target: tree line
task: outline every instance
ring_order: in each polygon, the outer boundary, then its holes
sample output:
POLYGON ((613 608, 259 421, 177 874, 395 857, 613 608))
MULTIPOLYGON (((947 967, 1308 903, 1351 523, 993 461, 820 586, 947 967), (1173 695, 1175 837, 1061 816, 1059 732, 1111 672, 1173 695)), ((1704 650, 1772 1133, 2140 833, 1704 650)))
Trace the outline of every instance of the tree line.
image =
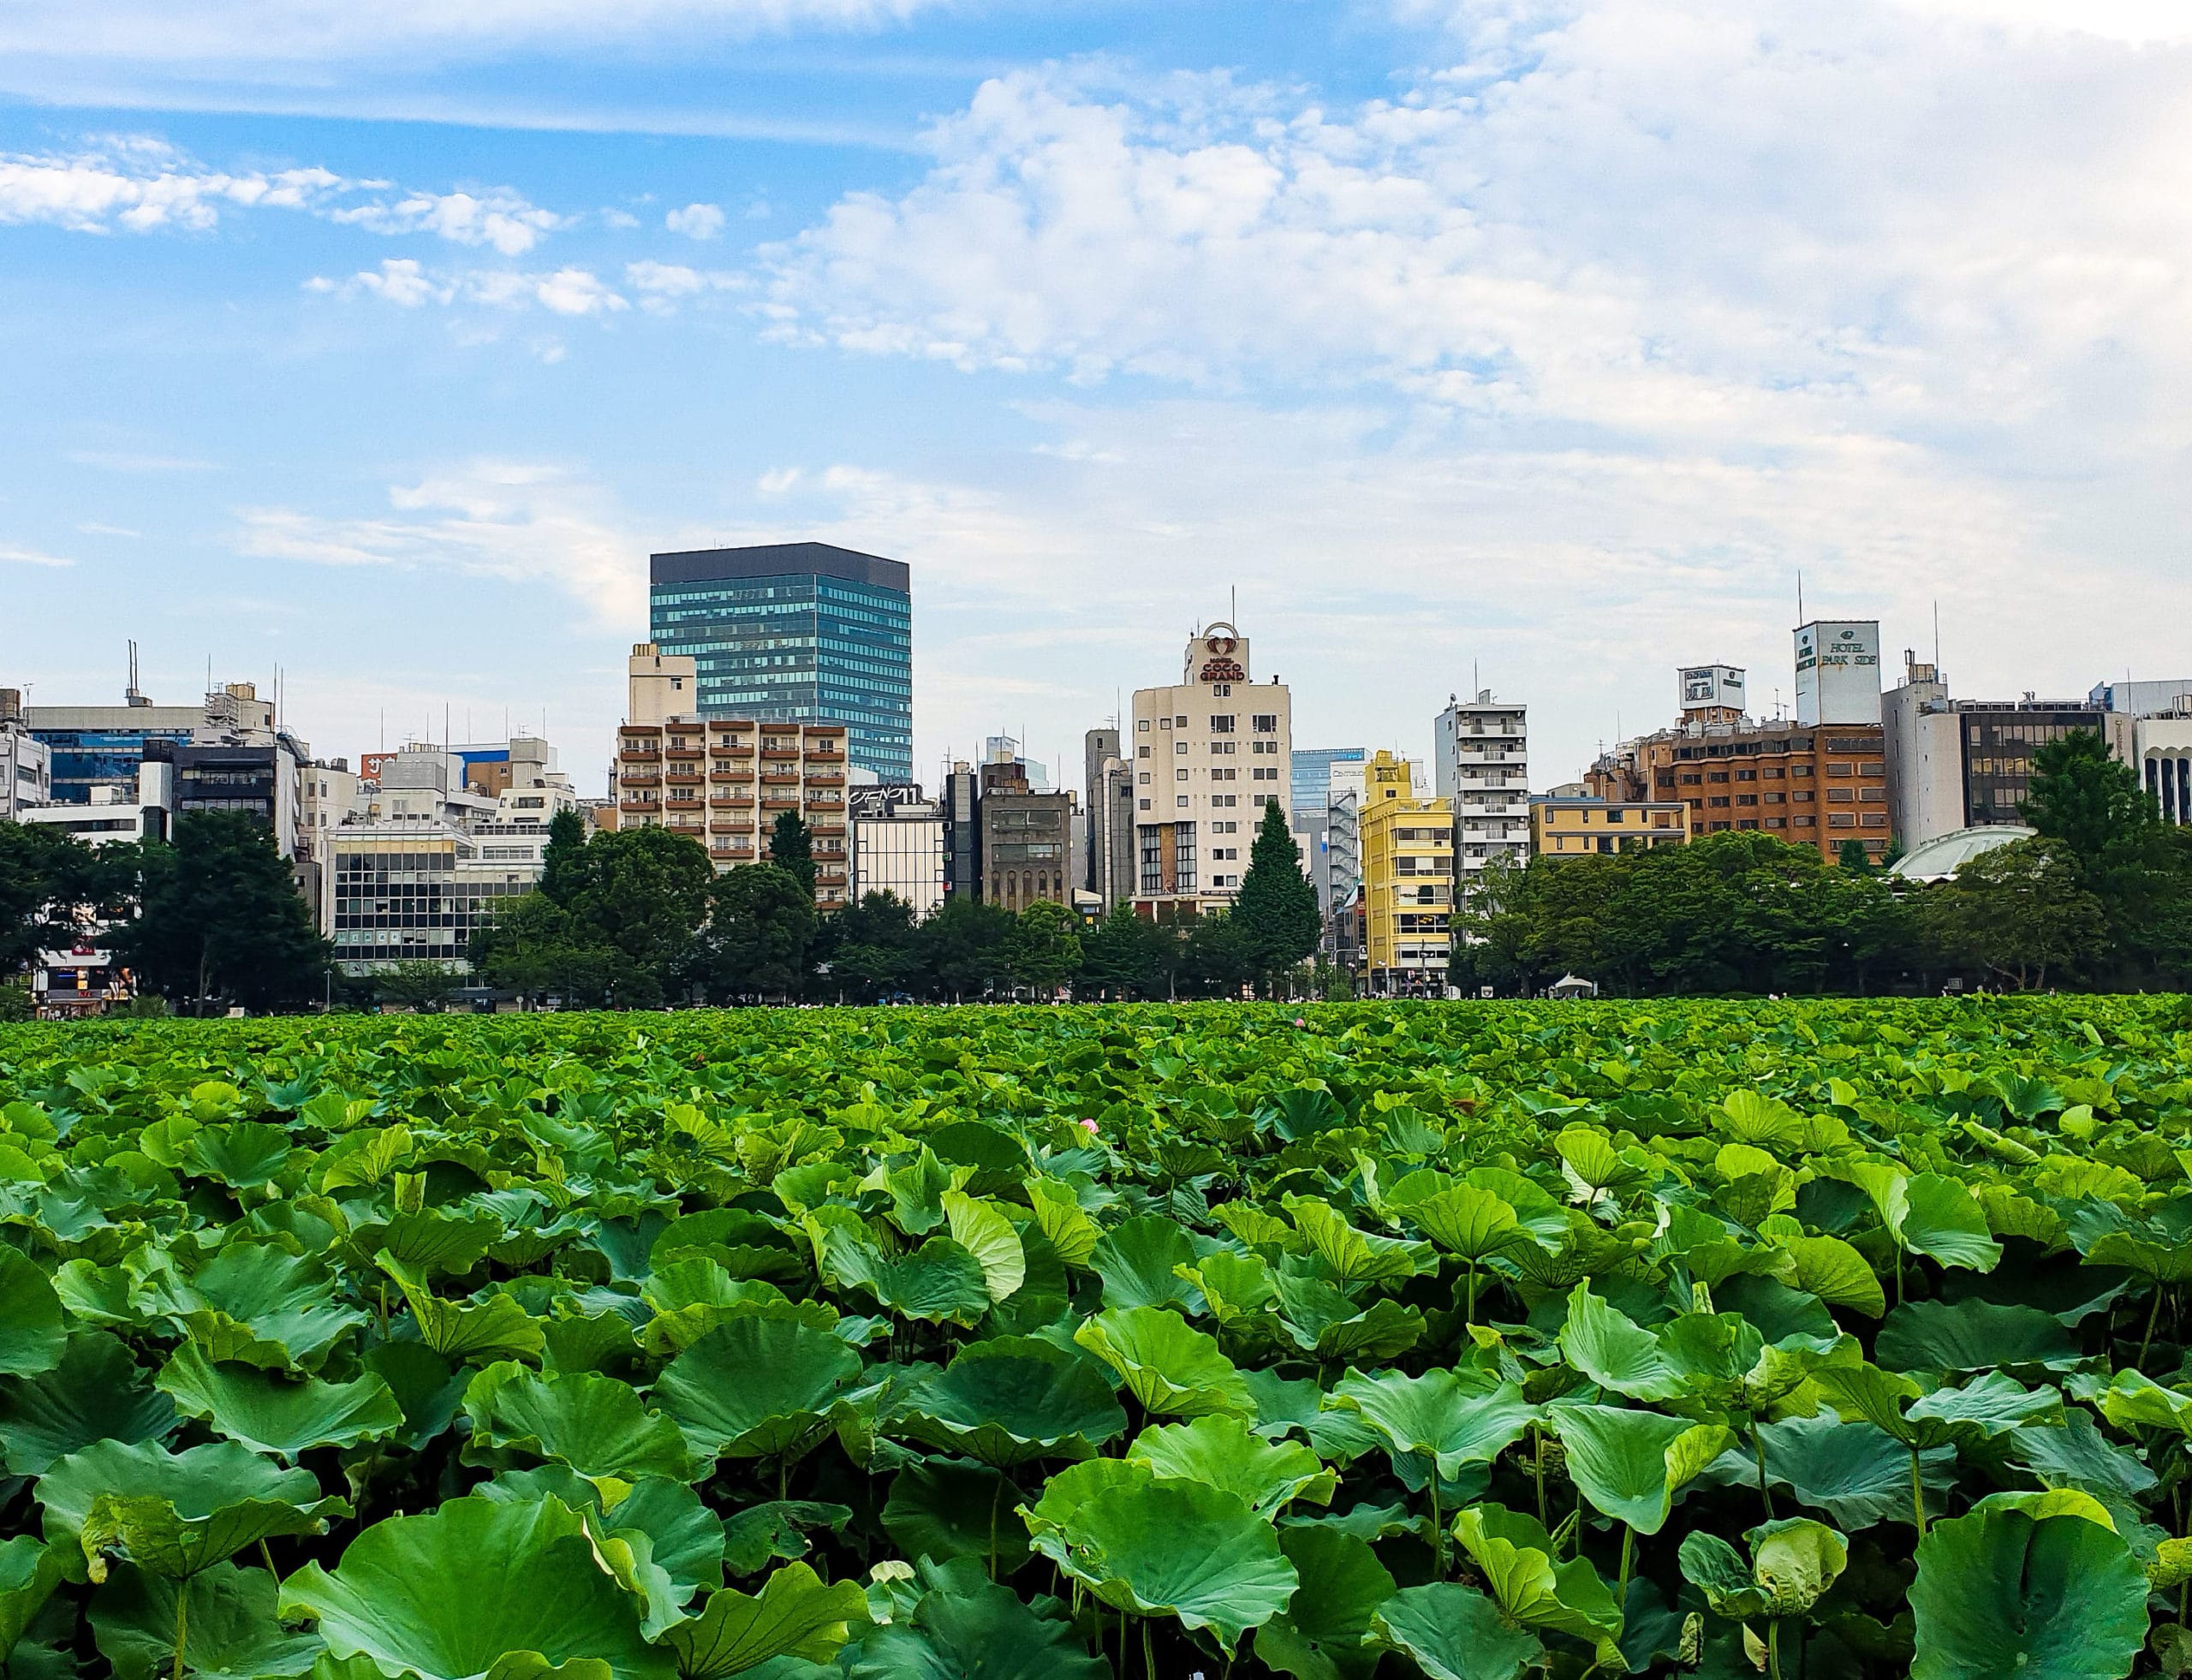
POLYGON ((1626 995, 1933 990, 1953 983, 2006 991, 2060 987, 2125 991, 2183 988, 2192 984, 2192 831, 2167 825, 2131 767, 2112 758, 2099 734, 2080 730, 2039 748, 2023 815, 2039 834, 1979 855, 1941 884, 1916 887, 1874 867, 1854 843, 1831 865, 1815 851, 1750 831, 1712 835, 1683 846, 1564 859, 1539 856, 1521 868, 1492 869, 1456 915, 1451 978, 1468 989, 1487 984, 1503 994, 1539 992, 1570 973, 1626 995))

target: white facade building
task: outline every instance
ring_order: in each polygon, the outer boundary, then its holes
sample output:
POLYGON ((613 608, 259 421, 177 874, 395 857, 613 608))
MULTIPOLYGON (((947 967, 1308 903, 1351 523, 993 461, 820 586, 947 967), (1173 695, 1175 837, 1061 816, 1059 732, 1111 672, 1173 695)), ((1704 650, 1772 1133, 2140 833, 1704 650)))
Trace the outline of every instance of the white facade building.
POLYGON ((16 821, 18 813, 27 807, 45 803, 51 799, 51 757, 49 747, 21 728, 20 691, 0 689, 0 821, 16 821))
POLYGON ((918 919, 931 914, 943 903, 945 841, 944 811, 940 802, 918 798, 918 788, 879 787, 853 789, 849 811, 853 903, 871 892, 888 892, 911 907, 918 919))
POLYGON ((1452 801, 1456 903, 1465 897, 1484 869, 1497 861, 1523 867, 1531 852, 1526 705, 1498 701, 1490 689, 1483 689, 1469 703, 1453 699, 1436 719, 1433 770, 1435 795, 1452 801))
POLYGON ((1881 683, 1878 621, 1812 621, 1795 630, 1795 720, 1800 726, 1879 724, 1881 721, 1881 683))
POLYGON ((2192 703, 2136 718, 2134 724, 2134 761, 2146 790, 2156 800, 2165 820, 2175 825, 2192 825, 2192 703))
POLYGON ((1136 877, 1134 903, 1139 913, 1167 920, 1230 906, 1241 882, 1265 806, 1276 801, 1283 813, 1291 809, 1291 693, 1275 678, 1260 683, 1253 678, 1248 642, 1231 624, 1220 622, 1189 638, 1180 682, 1135 691, 1130 747, 1134 781, 1136 877))

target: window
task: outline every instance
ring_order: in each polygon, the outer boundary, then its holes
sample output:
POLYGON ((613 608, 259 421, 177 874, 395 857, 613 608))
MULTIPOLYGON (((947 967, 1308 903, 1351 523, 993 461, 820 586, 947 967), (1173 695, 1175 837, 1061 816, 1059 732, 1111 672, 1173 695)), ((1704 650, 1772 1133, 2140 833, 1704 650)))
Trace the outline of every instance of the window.
POLYGON ((1159 724, 1161 729, 1169 730, 1173 726, 1170 718, 1167 717, 1159 719, 1159 724))
POLYGON ((1188 795, 1183 795, 1176 796, 1176 808, 1186 808, 1189 802, 1188 795))
POLYGON ((1277 730, 1277 714, 1254 714, 1252 720, 1252 727, 1254 732, 1260 734, 1275 733, 1277 730))
MULTIPOLYGON (((1146 760, 1151 756, 1151 747, 1147 744, 1142 744, 1137 747, 1137 758, 1146 760)), ((1144 729, 1147 727, 1146 720, 1143 724, 1144 729)))
POLYGON ((1218 683, 1213 685, 1213 693, 1217 697, 1223 698, 1230 697, 1232 684, 1229 683, 1218 683))
POLYGON ((1223 734, 1234 732, 1237 718, 1233 714, 1212 714, 1209 718, 1210 731, 1213 734, 1223 734))
POLYGON ((1150 809, 1152 801, 1147 798, 1140 798, 1138 801, 1138 808, 1141 811, 1147 811, 1150 809))
POLYGON ((1724 771, 1708 772, 1707 779, 1713 783, 1724 783, 1730 781, 1730 773, 1724 771))
POLYGON ((1716 795, 1707 799, 1707 803, 1711 807, 1727 807, 1730 801, 1727 795, 1716 795))
POLYGON ((1735 779, 1738 781, 1754 781, 1757 779, 1757 772, 1755 769, 1745 768, 1735 771, 1735 779))
POLYGON ((1177 715, 1175 720, 1177 727, 1183 728, 1187 727, 1188 721, 1187 715, 1177 715))
POLYGON ((1142 771, 1138 773, 1136 780, 1139 785, 1148 785, 1153 778, 1150 771, 1142 771))
POLYGON ((1827 772, 1830 777, 1849 777, 1854 774, 1854 767, 1847 762, 1832 762, 1828 765, 1827 772))
POLYGON ((1189 772, 1187 768, 1182 767, 1176 770, 1176 780, 1179 782, 1185 782, 1188 779, 1189 772))
POLYGON ((1138 732, 1148 732, 1151 727, 1149 718, 1138 719, 1138 732))
POLYGON ((1176 755, 1183 756, 1188 753, 1188 743, 1183 741, 1176 741, 1176 755))

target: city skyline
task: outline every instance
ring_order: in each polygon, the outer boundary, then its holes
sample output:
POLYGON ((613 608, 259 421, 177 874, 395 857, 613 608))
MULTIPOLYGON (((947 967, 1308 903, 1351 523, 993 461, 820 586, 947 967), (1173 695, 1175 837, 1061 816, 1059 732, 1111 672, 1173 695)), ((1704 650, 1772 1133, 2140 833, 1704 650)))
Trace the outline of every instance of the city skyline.
POLYGON ((1879 618, 1884 664, 1934 646, 1957 694, 2082 695, 2097 681, 2175 675, 2192 605, 2185 390, 2192 378, 2192 206, 2177 137, 2192 118, 2192 24, 2162 5, 2028 0, 1879 0, 1841 9, 1632 0, 1176 8, 775 0, 736 27, 682 1, 485 15, 461 36, 425 8, 352 17, 309 5, 73 9, 39 0, 0 22, 0 354, 18 399, 0 423, 0 676, 39 705, 112 703, 132 636, 157 700, 285 670, 285 722, 330 757, 427 736, 545 727, 581 786, 599 793, 621 709, 624 652, 645 634, 650 552, 809 539, 905 560, 914 574, 914 776, 1005 730, 1072 783, 1082 733, 1164 673, 1196 623, 1233 615, 1296 696, 1296 739, 1428 756, 1438 708, 1480 686, 1531 708, 1534 780, 1569 780, 1601 744, 1670 724, 1677 665, 1747 666, 1753 714, 1794 706, 1787 633, 1803 617, 1879 618))

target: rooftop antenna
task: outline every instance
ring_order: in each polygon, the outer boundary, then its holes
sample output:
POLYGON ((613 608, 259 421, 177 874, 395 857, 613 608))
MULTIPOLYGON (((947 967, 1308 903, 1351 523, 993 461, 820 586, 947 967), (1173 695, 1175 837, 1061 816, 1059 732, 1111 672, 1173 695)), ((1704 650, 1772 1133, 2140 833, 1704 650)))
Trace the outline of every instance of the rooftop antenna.
POLYGON ((1235 623, 1237 629, 1237 586, 1229 586, 1229 622, 1235 623))
POLYGON ((1940 640, 1939 605, 1937 598, 1933 601, 1934 670, 1935 681, 1939 681, 1940 640))
POLYGON ((1805 622, 1803 604, 1802 579, 1802 569, 1798 569, 1796 575, 1796 586, 1799 628, 1805 622))

